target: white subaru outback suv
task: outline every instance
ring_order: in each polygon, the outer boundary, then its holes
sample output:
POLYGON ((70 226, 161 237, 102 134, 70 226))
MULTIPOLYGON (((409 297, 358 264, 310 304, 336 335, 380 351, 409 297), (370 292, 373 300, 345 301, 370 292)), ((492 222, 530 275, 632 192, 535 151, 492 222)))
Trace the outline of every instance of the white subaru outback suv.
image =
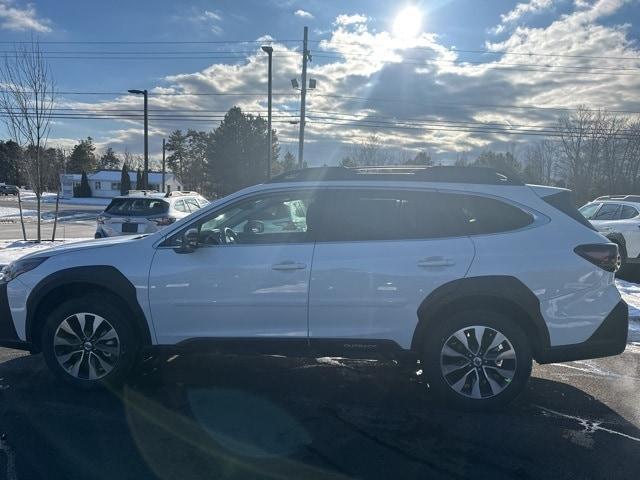
POLYGON ((590 221, 592 225, 612 242, 618 245, 620 257, 620 269, 624 268, 627 264, 640 263, 640 195, 615 195, 613 196, 601 196, 581 207, 579 211, 590 221))
POLYGON ((253 352, 303 355, 404 356, 419 360, 433 390, 448 402, 467 408, 495 407, 509 401, 525 386, 534 360, 545 363, 614 355, 625 350, 628 311, 613 282, 618 248, 596 232, 570 203, 568 190, 527 185, 489 169, 450 167, 372 171, 331 167, 296 171, 227 196, 154 234, 89 241, 30 254, 7 267, 0 285, 0 344, 42 353, 56 376, 75 386, 89 388, 104 382, 120 382, 130 373, 142 351, 203 349, 224 352, 253 352), (286 205, 303 205, 304 220, 266 229, 264 223, 286 205))

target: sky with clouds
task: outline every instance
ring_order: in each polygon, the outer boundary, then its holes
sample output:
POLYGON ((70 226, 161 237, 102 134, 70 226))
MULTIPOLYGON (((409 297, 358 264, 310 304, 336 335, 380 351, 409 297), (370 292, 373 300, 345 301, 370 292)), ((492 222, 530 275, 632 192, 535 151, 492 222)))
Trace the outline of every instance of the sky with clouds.
POLYGON ((226 110, 234 105, 266 116, 267 55, 259 47, 267 42, 273 46, 274 127, 278 132, 283 150, 297 151, 299 93, 291 87, 291 78, 300 78, 302 27, 309 26, 309 77, 317 80, 317 87, 307 95, 305 158, 311 165, 334 164, 349 152, 350 146, 375 132, 388 149, 412 153, 423 149, 446 161, 466 151, 470 156, 484 149, 514 149, 546 136, 559 116, 581 105, 623 112, 640 112, 640 0, 433 0, 388 2, 327 0, 191 1, 150 0, 95 2, 83 0, 36 1, 0 0, 0 37, 3 52, 10 52, 15 42, 39 39, 56 81, 58 93, 50 144, 68 147, 89 134, 100 147, 139 153, 142 149, 141 97, 125 94, 131 88, 150 90, 150 153, 157 159, 163 138, 175 128, 213 130, 226 110))

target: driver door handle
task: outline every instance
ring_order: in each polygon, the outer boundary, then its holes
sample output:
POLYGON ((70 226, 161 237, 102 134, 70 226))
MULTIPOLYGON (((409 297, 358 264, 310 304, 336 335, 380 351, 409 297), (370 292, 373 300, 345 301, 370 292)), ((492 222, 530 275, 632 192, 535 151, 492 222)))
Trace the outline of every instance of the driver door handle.
POLYGON ((450 258, 441 257, 431 257, 425 258, 417 262, 418 267, 446 267, 455 265, 455 261, 450 258))
POLYGON ((277 264, 272 265, 272 269, 281 271, 294 270, 299 270, 306 269, 307 265, 303 263, 301 263, 290 261, 284 261, 277 264))

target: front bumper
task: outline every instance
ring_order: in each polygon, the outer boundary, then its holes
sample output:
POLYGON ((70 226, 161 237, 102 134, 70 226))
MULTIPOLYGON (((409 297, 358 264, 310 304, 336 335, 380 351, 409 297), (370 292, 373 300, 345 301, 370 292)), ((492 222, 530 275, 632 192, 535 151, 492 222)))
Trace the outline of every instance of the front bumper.
POLYGON ((0 282, 0 347, 5 347, 24 350, 31 350, 31 346, 29 342, 22 341, 18 336, 12 318, 9 306, 7 292, 7 283, 3 282, 0 282))
POLYGON ((541 350, 536 357, 537 362, 543 364, 597 358, 618 355, 626 349, 628 330, 628 306, 622 299, 620 301, 609 314, 595 332, 584 342, 577 344, 549 347, 541 350))

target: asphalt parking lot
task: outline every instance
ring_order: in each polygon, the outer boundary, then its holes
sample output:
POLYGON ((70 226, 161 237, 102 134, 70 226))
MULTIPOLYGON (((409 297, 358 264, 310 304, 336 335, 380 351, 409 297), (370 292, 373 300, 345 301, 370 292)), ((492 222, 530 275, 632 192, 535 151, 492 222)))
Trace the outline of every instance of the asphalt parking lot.
POLYGON ((77 392, 57 383, 46 369, 42 357, 0 348, 0 478, 129 479, 365 478, 369 479, 410 478, 504 478, 532 479, 549 478, 637 478, 640 461, 640 343, 631 342, 622 356, 560 365, 536 366, 526 392, 503 412, 475 414, 449 410, 437 404, 419 376, 411 375, 392 362, 357 361, 332 358, 300 359, 279 357, 181 356, 164 359, 157 370, 147 369, 121 391, 77 392))

